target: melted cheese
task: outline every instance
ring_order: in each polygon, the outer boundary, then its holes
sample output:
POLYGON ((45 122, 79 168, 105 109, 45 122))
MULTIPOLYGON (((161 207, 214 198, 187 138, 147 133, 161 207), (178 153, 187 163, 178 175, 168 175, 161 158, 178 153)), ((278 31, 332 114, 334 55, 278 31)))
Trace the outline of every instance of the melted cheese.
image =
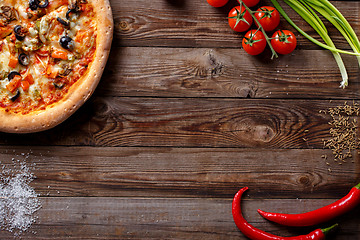
POLYGON ((9 72, 9 68, 10 69, 8 65, 10 56, 10 54, 8 46, 6 40, 3 40, 0 44, 2 44, 0 54, 0 74, 2 71, 9 72))

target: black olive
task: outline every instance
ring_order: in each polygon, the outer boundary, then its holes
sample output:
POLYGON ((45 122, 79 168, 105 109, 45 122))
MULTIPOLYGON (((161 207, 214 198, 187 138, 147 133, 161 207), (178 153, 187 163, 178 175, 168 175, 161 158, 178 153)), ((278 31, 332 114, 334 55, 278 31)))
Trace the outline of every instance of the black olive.
POLYGON ((70 17, 70 13, 75 13, 76 12, 75 9, 69 9, 66 13, 66 17, 69 21, 70 17))
POLYGON ((66 21, 59 17, 57 17, 57 21, 61 23, 61 24, 65 26, 69 26, 69 22, 66 21))
POLYGON ((30 61, 28 55, 27 55, 23 53, 21 53, 20 55, 19 53, 18 59, 20 64, 24 66, 27 66, 28 65, 30 61))
POLYGON ((65 49, 72 49, 74 46, 74 44, 71 38, 67 36, 62 36, 64 37, 61 37, 59 42, 61 46, 65 49))
POLYGON ((17 93, 9 99, 14 102, 15 100, 16 102, 16 99, 20 96, 20 92, 21 91, 17 90, 17 93))
POLYGON ((17 25, 14 27, 14 31, 16 39, 20 41, 24 40, 25 36, 25 32, 22 26, 21 25, 17 25))
POLYGON ((19 72, 15 71, 13 71, 9 73, 8 76, 8 80, 11 81, 16 75, 21 76, 19 72))
POLYGON ((75 6, 71 8, 70 7, 69 5, 68 10, 66 13, 66 17, 69 21, 70 19, 70 14, 72 13, 76 13, 80 12, 80 8, 79 6, 75 6))
POLYGON ((54 82, 53 84, 55 88, 60 89, 62 89, 63 88, 65 84, 64 83, 58 84, 54 82))
POLYGON ((39 1, 37 0, 29 0, 29 8, 34 11, 35 10, 39 7, 39 1))
POLYGON ((15 34, 16 39, 20 41, 23 41, 25 37, 26 36, 22 36, 15 34))
POLYGON ((17 25, 14 27, 14 31, 16 34, 20 34, 22 27, 21 25, 17 25))
POLYGON ((44 0, 44 3, 42 4, 41 5, 39 1, 38 6, 40 8, 46 8, 49 4, 48 0, 44 0))

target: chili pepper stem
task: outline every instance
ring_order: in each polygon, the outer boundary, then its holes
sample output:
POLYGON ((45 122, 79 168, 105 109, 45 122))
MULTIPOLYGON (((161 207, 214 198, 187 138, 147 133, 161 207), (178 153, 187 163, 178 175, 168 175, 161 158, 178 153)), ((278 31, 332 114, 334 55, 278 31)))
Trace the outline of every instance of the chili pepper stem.
POLYGON ((337 223, 327 228, 323 229, 321 229, 325 236, 331 233, 338 228, 338 224, 337 223))
POLYGON ((360 189, 360 183, 358 183, 355 187, 354 185, 355 188, 360 189))

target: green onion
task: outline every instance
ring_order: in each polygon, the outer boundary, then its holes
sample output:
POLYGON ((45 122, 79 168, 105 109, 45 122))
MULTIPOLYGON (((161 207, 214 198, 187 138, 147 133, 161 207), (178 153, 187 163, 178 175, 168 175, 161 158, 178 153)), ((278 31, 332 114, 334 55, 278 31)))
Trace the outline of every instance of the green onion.
POLYGON ((277 1, 278 0, 270 0, 273 4, 274 6, 279 12, 295 29, 309 40, 319 46, 329 50, 345 54, 360 56, 360 53, 357 53, 339 49, 332 47, 329 46, 317 40, 309 35, 305 32, 293 22, 290 18, 282 8, 277 1))
MULTIPOLYGON (((314 29, 320 36, 328 46, 336 48, 335 47, 335 46, 329 35, 327 34, 327 30, 325 26, 320 19, 316 14, 305 1, 289 0, 284 0, 285 4, 286 3, 291 7, 301 16, 302 16, 305 21, 309 23, 310 26, 314 28, 314 29)), ((334 58, 338 65, 342 78, 341 86, 344 87, 348 85, 348 75, 345 66, 341 57, 339 53, 335 51, 331 51, 334 57, 334 58)))
POLYGON ((348 78, 345 66, 340 55, 340 53, 356 55, 360 66, 360 42, 351 26, 342 14, 327 0, 283 0, 287 4, 303 18, 320 36, 324 40, 325 44, 316 40, 301 29, 292 21, 276 0, 271 0, 271 1, 275 7, 290 24, 304 36, 317 45, 331 51, 339 67, 342 78, 340 86, 344 88, 348 85, 348 78), (317 15, 316 12, 320 13, 324 17, 337 28, 349 44, 354 52, 345 51, 336 48, 329 35, 325 26, 321 20, 317 15))
MULTIPOLYGON (((310 5, 318 12, 325 17, 328 21, 334 25, 347 41, 353 50, 354 52, 359 53, 360 51, 360 43, 358 37, 349 23, 345 18, 331 3, 326 0, 313 0, 311 1, 307 0, 303 0, 306 1, 310 5)), ((360 58, 358 55, 358 61, 360 67, 360 58)))

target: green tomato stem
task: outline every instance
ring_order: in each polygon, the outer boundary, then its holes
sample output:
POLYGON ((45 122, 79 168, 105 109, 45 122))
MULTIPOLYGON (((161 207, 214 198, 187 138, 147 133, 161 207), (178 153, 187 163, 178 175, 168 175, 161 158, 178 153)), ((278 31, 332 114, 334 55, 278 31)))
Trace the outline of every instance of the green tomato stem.
POLYGON ((251 43, 249 44, 252 45, 252 43, 262 41, 260 40, 253 40, 253 39, 256 34, 260 29, 260 26, 253 34, 252 32, 250 39, 247 41, 251 43))
POLYGON ((245 7, 245 9, 246 9, 257 24, 259 27, 259 28, 265 37, 265 39, 270 48, 270 49, 272 53, 271 59, 275 58, 273 57, 277 58, 278 56, 276 52, 273 48, 270 41, 271 40, 268 36, 267 34, 258 20, 254 15, 254 12, 256 11, 253 11, 248 7, 244 4, 242 0, 238 0, 239 3, 245 7))

